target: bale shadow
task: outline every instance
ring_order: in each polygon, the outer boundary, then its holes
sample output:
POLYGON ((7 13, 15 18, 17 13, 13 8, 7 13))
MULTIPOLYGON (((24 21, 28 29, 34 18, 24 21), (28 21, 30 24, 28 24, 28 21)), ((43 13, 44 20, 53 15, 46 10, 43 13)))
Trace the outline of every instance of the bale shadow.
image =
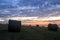
POLYGON ((7 33, 9 31, 7 30, 0 30, 0 33, 7 33))

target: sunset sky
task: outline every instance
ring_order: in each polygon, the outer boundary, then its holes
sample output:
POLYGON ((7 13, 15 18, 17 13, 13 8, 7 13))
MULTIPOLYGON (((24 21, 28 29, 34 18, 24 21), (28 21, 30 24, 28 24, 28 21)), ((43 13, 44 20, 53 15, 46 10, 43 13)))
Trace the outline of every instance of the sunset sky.
POLYGON ((29 24, 33 25, 38 24, 42 25, 43 23, 45 25, 46 23, 46 25, 50 23, 53 23, 60 24, 60 0, 0 0, 0 23, 7 23, 9 19, 22 21, 22 24, 29 24))

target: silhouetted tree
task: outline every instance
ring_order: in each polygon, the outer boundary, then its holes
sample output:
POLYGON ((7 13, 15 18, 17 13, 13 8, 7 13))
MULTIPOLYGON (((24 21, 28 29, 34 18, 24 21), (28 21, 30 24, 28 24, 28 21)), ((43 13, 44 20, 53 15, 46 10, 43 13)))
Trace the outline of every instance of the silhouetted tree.
POLYGON ((39 27, 39 25, 36 25, 36 27, 39 27))
POLYGON ((58 29, 58 25, 56 24, 48 24, 48 30, 57 31, 58 29))

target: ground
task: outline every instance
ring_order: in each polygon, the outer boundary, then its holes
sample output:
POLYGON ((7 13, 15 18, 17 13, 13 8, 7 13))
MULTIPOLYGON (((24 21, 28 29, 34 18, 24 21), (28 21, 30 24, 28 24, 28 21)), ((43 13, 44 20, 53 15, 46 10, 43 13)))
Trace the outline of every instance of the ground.
POLYGON ((0 40, 60 40, 60 28, 59 30, 54 32, 55 31, 48 31, 47 28, 34 27, 32 26, 33 27, 28 26, 30 27, 24 26, 26 27, 22 26, 21 29, 21 31, 19 32, 12 32, 14 33, 6 31, 8 30, 8 28, 5 24, 4 26, 0 26, 0 40))

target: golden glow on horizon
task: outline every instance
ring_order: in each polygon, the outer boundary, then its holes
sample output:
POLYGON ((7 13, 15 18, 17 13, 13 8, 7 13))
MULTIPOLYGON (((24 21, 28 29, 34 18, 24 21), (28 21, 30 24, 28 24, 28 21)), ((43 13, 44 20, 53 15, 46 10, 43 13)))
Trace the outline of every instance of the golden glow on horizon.
POLYGON ((42 18, 38 17, 13 17, 9 19, 17 20, 21 20, 22 22, 22 24, 27 25, 38 25, 36 24, 41 25, 46 25, 50 23, 54 23, 52 24, 56 23, 54 24, 60 24, 60 21, 52 22, 50 21, 59 20, 60 20, 60 16, 56 16, 58 17, 46 17, 42 18))
POLYGON ((50 23, 54 24, 58 24, 59 26, 60 22, 60 21, 51 22, 47 21, 43 21, 39 22, 40 21, 36 22, 22 22, 23 25, 38 25, 36 24, 41 25, 48 25, 50 23))
MULTIPOLYGON (((27 25, 31 25, 29 24, 34 25, 38 24, 41 25, 46 25, 50 23, 60 24, 60 21, 57 20, 60 20, 60 16, 56 16, 58 17, 40 17, 42 18, 38 17, 12 17, 5 19, 7 20, 12 19, 13 20, 17 20, 22 21, 22 24, 27 25), (56 20, 56 21, 55 22, 55 20, 56 20), (51 21, 52 21, 52 22, 51 23, 51 21)), ((4 22, 6 20, 2 20, 0 17, 0 22, 4 22)))

